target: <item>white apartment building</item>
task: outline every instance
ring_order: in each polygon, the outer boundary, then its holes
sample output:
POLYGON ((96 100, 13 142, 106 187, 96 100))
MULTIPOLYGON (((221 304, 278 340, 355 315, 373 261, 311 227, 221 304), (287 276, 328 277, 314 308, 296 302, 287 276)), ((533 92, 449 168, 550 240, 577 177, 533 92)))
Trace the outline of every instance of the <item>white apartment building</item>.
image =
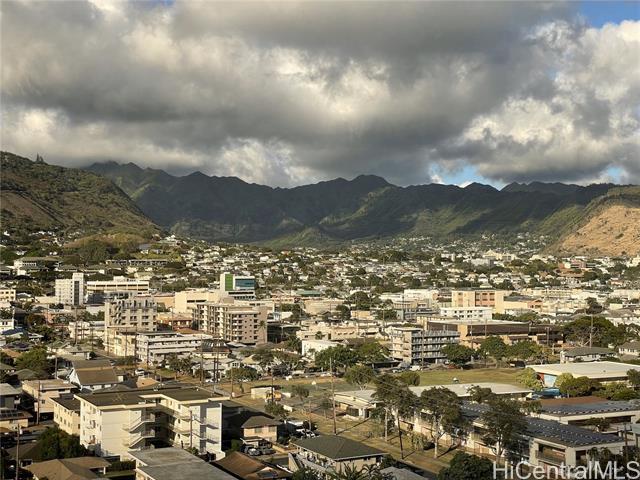
POLYGON ((340 340, 358 338, 376 338, 380 335, 379 328, 376 322, 353 321, 336 324, 321 322, 307 322, 302 329, 296 332, 296 336, 301 340, 314 339, 323 339, 336 341, 340 340))
POLYGON ((111 294, 120 294, 124 293, 137 294, 145 294, 149 292, 149 280, 133 279, 121 276, 116 276, 111 280, 86 281, 86 292, 89 297, 99 297, 111 294))
POLYGON ((114 344, 116 333, 130 333, 155 331, 157 327, 157 305, 154 299, 149 296, 136 296, 123 299, 117 299, 110 301, 105 304, 105 314, 104 345, 106 350, 111 353, 114 348, 114 344))
POLYGON ((105 321, 103 320, 89 321, 80 320, 76 321, 68 321, 67 329, 71 339, 80 341, 102 338, 104 337, 105 321))
POLYGON ((224 299, 220 302, 210 302, 199 304, 193 314, 194 321, 198 324, 199 329, 227 342, 235 342, 250 345, 259 345, 267 342, 267 319, 269 308, 265 305, 255 305, 250 302, 236 301, 232 299, 224 299))
POLYGON ((391 327, 389 330, 391 341, 390 353, 392 358, 411 364, 436 363, 444 361, 446 357, 441 351, 444 346, 459 342, 459 334, 457 331, 435 330, 428 330, 416 327, 391 327))
POLYGON ((491 320, 492 316, 493 308, 489 307, 472 307, 440 307, 440 315, 444 317, 453 318, 461 320, 479 320, 477 321, 491 320))
POLYGON ((171 386, 113 392, 96 392, 88 394, 77 394, 76 398, 80 401, 80 443, 100 456, 128 459, 128 452, 150 448, 153 442, 161 441, 180 448, 194 447, 201 454, 209 453, 215 459, 223 458, 222 441, 222 402, 228 398, 201 388, 190 386, 171 386))
POLYGON ((15 320, 12 314, 11 318, 0 318, 0 334, 4 334, 3 333, 14 329, 15 327, 15 320))
POLYGON ((55 291, 56 303, 64 305, 77 306, 83 305, 85 302, 85 282, 84 273, 80 272, 75 272, 70 279, 55 279, 55 291))
POLYGON ((182 334, 170 331, 163 331, 161 332, 150 332, 138 333, 136 336, 136 346, 137 356, 148 365, 158 364, 166 360, 168 355, 175 354, 180 357, 186 357, 200 350, 203 340, 201 335, 194 335, 182 334))

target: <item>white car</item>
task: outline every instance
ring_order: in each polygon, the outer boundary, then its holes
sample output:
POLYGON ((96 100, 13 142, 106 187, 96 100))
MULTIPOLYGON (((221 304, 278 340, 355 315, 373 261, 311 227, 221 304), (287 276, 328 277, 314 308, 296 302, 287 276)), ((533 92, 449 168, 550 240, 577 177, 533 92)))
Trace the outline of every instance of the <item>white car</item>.
POLYGON ((135 370, 134 373, 136 376, 144 376, 146 373, 147 372, 143 369, 138 368, 138 369, 135 370))

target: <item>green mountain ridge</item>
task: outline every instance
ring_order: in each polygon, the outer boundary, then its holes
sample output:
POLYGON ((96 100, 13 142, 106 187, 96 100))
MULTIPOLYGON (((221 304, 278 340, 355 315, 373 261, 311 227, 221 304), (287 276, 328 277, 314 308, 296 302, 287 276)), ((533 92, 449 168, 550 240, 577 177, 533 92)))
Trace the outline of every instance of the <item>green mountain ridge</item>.
POLYGON ((176 233, 213 241, 258 242, 277 246, 329 244, 362 239, 374 239, 402 235, 427 235, 441 237, 487 233, 510 234, 521 232, 532 232, 558 237, 566 224, 580 216, 591 202, 618 187, 612 184, 599 184, 584 186, 535 182, 527 184, 513 183, 500 190, 490 186, 474 183, 464 188, 452 185, 429 184, 398 187, 375 175, 361 175, 352 180, 338 179, 291 188, 274 188, 245 182, 235 177, 208 176, 199 172, 184 176, 173 176, 161 170, 143 169, 132 164, 121 165, 114 162, 90 165, 87 169, 105 176, 123 188, 147 216, 160 225, 176 233))
POLYGON ((0 200, 2 229, 11 231, 64 230, 76 230, 83 233, 110 232, 133 233, 143 236, 149 236, 160 231, 142 212, 130 198, 107 178, 82 170, 50 165, 41 161, 34 161, 6 152, 0 152, 0 200))

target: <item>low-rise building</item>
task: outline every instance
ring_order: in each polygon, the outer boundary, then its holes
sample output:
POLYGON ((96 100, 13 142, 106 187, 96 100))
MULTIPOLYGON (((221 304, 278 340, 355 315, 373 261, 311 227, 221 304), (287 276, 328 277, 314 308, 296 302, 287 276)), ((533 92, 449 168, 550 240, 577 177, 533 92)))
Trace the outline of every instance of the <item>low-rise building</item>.
POLYGON ((142 332, 136 335, 136 353, 137 357, 148 365, 163 363, 169 355, 176 355, 179 357, 185 357, 190 355, 197 351, 201 348, 203 340, 200 335, 190 335, 170 331, 142 332))
POLYGON ((491 320, 493 310, 491 307, 477 306, 471 307, 440 307, 440 313, 443 317, 454 318, 460 320, 471 320, 480 321, 491 320))
POLYGON ((135 480, 173 480, 181 478, 188 479, 236 480, 236 478, 224 472, 217 467, 186 451, 175 447, 167 447, 133 451, 128 452, 128 458, 132 458, 136 462, 135 480))
POLYGON ((368 466, 379 464, 385 452, 348 438, 335 435, 323 435, 312 438, 297 439, 291 442, 297 449, 296 453, 289 456, 289 468, 294 471, 304 468, 309 468, 322 474, 333 472, 340 473, 348 467, 361 470, 368 466))
POLYGON ((459 342, 459 332, 443 329, 437 330, 425 329, 417 327, 391 327, 389 331, 391 342, 390 354, 392 358, 411 364, 437 363, 445 361, 446 357, 441 351, 444 346, 459 342))
POLYGON ((54 410, 52 399, 58 398, 60 395, 69 394, 77 390, 76 385, 60 379, 49 379, 45 380, 27 380, 22 382, 22 389, 23 393, 33 399, 34 405, 33 409, 36 414, 41 416, 46 415, 52 415, 54 410))
POLYGON ((627 372, 630 370, 640 370, 640 366, 632 364, 628 364, 608 361, 592 362, 560 363, 553 364, 533 365, 530 366, 537 374, 540 379, 546 387, 553 387, 558 376, 566 373, 578 377, 584 377, 604 383, 628 383, 628 377, 627 372))
POLYGON ((600 361, 601 359, 615 355, 614 351, 606 348, 594 347, 579 347, 560 351, 560 363, 581 362, 587 362, 600 361))
POLYGON ((124 379, 117 375, 114 368, 107 359, 95 359, 93 360, 82 360, 73 362, 73 368, 68 380, 78 387, 82 391, 94 391, 115 386, 124 379))
POLYGON ((155 442, 163 442, 181 448, 193 447, 203 454, 209 454, 213 458, 220 458, 225 455, 222 450, 222 401, 229 398, 198 387, 176 385, 149 389, 140 389, 98 392, 76 395, 80 403, 80 415, 81 419, 80 438, 81 444, 101 456, 126 458, 129 451, 148 448, 155 442))
POLYGON ((56 398, 51 399, 53 407, 53 421, 60 429, 71 435, 75 435, 79 436, 80 432, 80 401, 72 394, 67 395, 62 395, 56 398))

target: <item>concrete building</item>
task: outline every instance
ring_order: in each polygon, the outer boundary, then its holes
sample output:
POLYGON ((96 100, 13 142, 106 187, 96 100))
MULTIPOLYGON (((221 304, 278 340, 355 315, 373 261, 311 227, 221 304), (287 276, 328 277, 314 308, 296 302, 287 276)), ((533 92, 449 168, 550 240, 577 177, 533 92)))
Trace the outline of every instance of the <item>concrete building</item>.
POLYGON ((318 339, 321 335, 323 339, 336 341, 340 340, 358 338, 369 338, 373 339, 379 336, 380 332, 376 322, 358 321, 353 321, 349 322, 336 323, 322 322, 305 322, 302 329, 296 332, 296 336, 301 340, 318 339))
POLYGON ((76 385, 60 379, 50 379, 48 380, 27 380, 22 382, 22 390, 24 394, 32 398, 34 403, 34 412, 38 415, 49 415, 54 413, 54 406, 52 400, 62 395, 71 393, 77 390, 76 385))
POLYGON ((235 342, 250 345, 258 345, 266 343, 268 307, 261 305, 253 305, 249 302, 235 301, 231 299, 225 299, 220 302, 199 304, 194 312, 194 320, 201 330, 227 342, 235 342))
POLYGON ((86 281, 86 287, 87 295, 90 302, 101 303, 105 297, 116 297, 120 295, 143 295, 149 293, 149 281, 140 279, 130 279, 126 277, 116 276, 111 280, 106 280, 86 281))
POLYGON ((16 301, 16 292, 15 288, 0 286, 0 304, 9 304, 16 301))
POLYGON ((80 443, 100 456, 128 458, 130 451, 148 448, 155 442, 163 442, 181 448, 193 447, 203 454, 210 454, 214 459, 223 457, 222 444, 222 401, 228 398, 201 388, 190 386, 172 386, 149 389, 139 389, 81 394, 75 396, 80 402, 80 443))
POLYGON ((135 480, 163 480, 186 479, 237 480, 237 478, 228 474, 214 466, 184 450, 174 447, 129 451, 127 456, 136 462, 135 480))
POLYGON ((177 314, 187 314, 191 315, 196 308, 196 305, 208 302, 215 302, 219 300, 221 295, 219 290, 201 289, 189 289, 175 293, 173 312, 177 314))
POLYGON ((51 400, 53 407, 53 421, 60 429, 71 435, 80 435, 80 401, 72 394, 68 395, 62 395, 51 400))
POLYGON ((445 355, 441 352, 442 347, 451 344, 459 342, 459 334, 457 331, 439 330, 431 330, 414 327, 391 327, 389 330, 391 341, 390 354, 394 359, 411 364, 436 363, 442 362, 446 359, 445 355))
POLYGON ((222 297, 228 296, 238 300, 256 300, 255 292, 256 284, 255 277, 246 275, 235 275, 227 272, 220 274, 220 285, 219 289, 222 297))
POLYGON ((455 308, 482 307, 487 307, 494 308, 508 292, 503 290, 485 289, 452 289, 451 294, 451 306, 455 308))
POLYGON ((302 355, 305 356, 315 356, 315 354, 321 351, 329 348, 336 347, 339 343, 332 341, 328 340, 314 339, 306 339, 301 341, 302 355))
POLYGON ((75 272, 70 279, 55 279, 55 291, 56 303, 64 305, 75 306, 82 306, 85 302, 85 282, 84 273, 80 272, 75 272))
POLYGON ((71 320, 67 326, 67 330, 71 339, 76 340, 76 339, 82 342, 86 340, 90 341, 93 339, 104 338, 105 320, 88 321, 82 320, 75 321, 71 320))
POLYGON ((149 296, 137 296, 124 299, 118 299, 108 302, 105 307, 105 331, 104 344, 105 348, 108 352, 112 352, 115 348, 114 342, 116 333, 121 333, 125 332, 130 333, 153 331, 157 330, 157 305, 153 298, 149 296))
POLYGON ((493 309, 489 307, 472 306, 474 307, 440 307, 440 316, 462 320, 472 320, 483 321, 492 319, 492 313, 493 309))
POLYGON ((174 354, 180 357, 186 357, 200 350, 203 340, 201 335, 192 335, 166 331, 160 331, 156 332, 150 332, 138 333, 136 336, 136 347, 137 357, 148 365, 159 364, 166 360, 167 356, 174 354))

